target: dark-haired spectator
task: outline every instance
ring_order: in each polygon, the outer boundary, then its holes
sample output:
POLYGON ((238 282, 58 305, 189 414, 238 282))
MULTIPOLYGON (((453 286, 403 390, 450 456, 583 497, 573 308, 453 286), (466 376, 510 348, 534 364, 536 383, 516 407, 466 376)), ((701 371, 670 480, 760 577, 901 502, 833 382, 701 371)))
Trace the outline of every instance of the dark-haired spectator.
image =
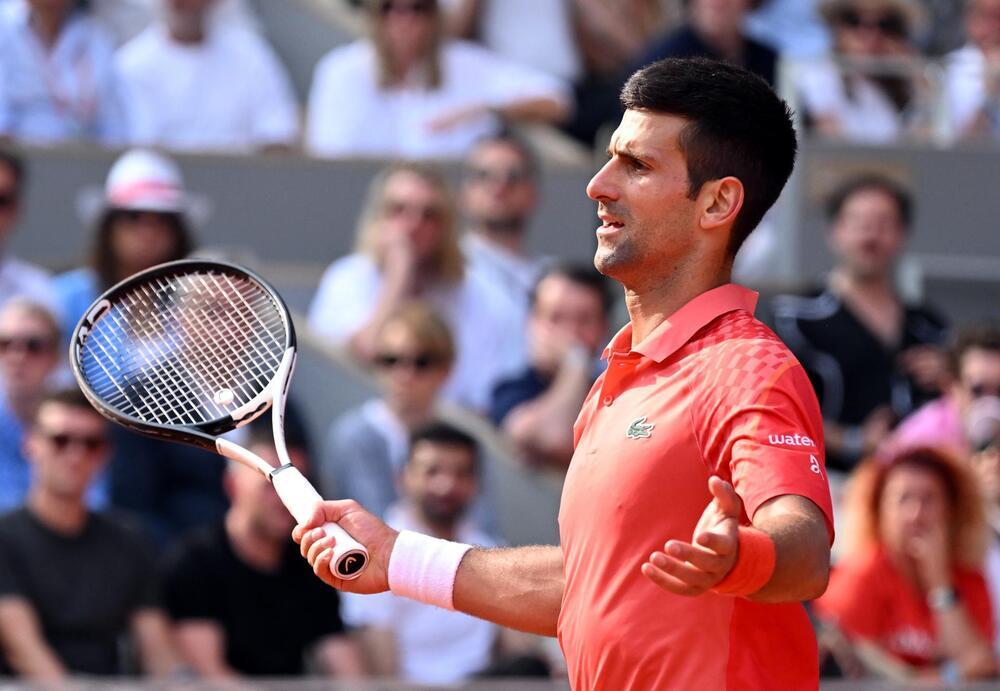
MULTIPOLYGON (((400 305, 389 314, 376 333, 373 364, 381 395, 343 414, 332 424, 326 443, 320 477, 324 496, 353 498, 380 515, 399 499, 398 478, 409 451, 409 435, 432 419, 455 359, 455 347, 448 325, 426 303, 412 302, 400 305)), ((488 529, 493 529, 497 521, 485 496, 474 508, 478 522, 488 529)))
POLYGON ((962 328, 958 333, 950 355, 954 381, 947 387, 947 394, 926 404, 902 421, 880 451, 880 455, 893 456, 906 449, 918 446, 932 446, 944 448, 963 458, 981 449, 982 443, 979 419, 1000 408, 1000 328, 992 324, 980 324, 962 328))
POLYGON ((436 0, 364 0, 370 36, 332 51, 317 64, 310 92, 306 149, 319 156, 349 156, 425 158, 463 157, 478 138, 497 130, 502 120, 558 123, 569 114, 571 95, 560 79, 503 59, 480 46, 445 38, 444 18, 436 0))
POLYGON ((833 571, 827 591, 815 604, 816 614, 847 637, 870 674, 900 679, 933 676, 968 679, 994 676, 997 670, 992 651, 994 625, 987 586, 981 570, 985 532, 982 500, 970 469, 962 462, 934 448, 916 448, 889 461, 871 460, 859 467, 849 487, 845 553, 833 571))
POLYGON ((491 389, 499 377, 523 364, 523 345, 520 341, 521 316, 500 289, 468 270, 458 242, 458 225, 453 202, 442 175, 426 166, 409 163, 390 166, 373 179, 359 220, 356 252, 333 262, 324 274, 308 313, 311 328, 339 343, 343 343, 364 362, 371 362, 376 353, 375 338, 387 315, 403 303, 413 300, 427 301, 447 323, 454 337, 456 357, 452 373, 442 394, 446 399, 479 412, 487 409, 491 389))
POLYGON ((109 457, 107 422, 92 408, 80 391, 75 389, 47 395, 40 403, 25 442, 25 451, 33 466, 31 489, 24 507, 0 517, 0 646, 11 670, 22 678, 53 682, 71 674, 108 676, 127 673, 123 644, 129 635, 144 672, 161 676, 173 671, 174 661, 168 622, 159 606, 158 579, 153 559, 139 535, 110 516, 89 511, 84 500, 88 487, 109 457))
POLYGON ((24 159, 12 149, 0 145, 0 306, 14 296, 23 296, 45 305, 54 311, 59 310, 59 303, 50 276, 42 269, 20 259, 7 250, 7 243, 19 219, 26 188, 27 173, 24 159))
MULTIPOLYGON (((202 679, 222 679, 240 676, 299 676, 307 671, 307 659, 316 660, 312 670, 326 676, 351 677, 361 676, 364 665, 356 645, 347 636, 340 617, 339 596, 324 589, 301 558, 289 534, 295 522, 267 480, 256 470, 231 462, 224 481, 231 504, 223 521, 195 532, 182 542, 168 560, 166 584, 166 604, 174 623, 174 633, 181 659, 202 679)), ((279 464, 269 427, 254 426, 246 448, 275 466, 279 464)), ((305 449, 291 440, 287 448, 294 466, 308 475, 310 459, 305 449)))
POLYGON ((760 0, 689 0, 686 6, 687 17, 684 24, 651 44, 642 55, 638 64, 643 65, 668 57, 702 57, 725 61, 745 68, 763 78, 771 84, 775 84, 777 55, 773 48, 746 35, 743 24, 748 13, 758 4, 760 0))
POLYGON ((510 133, 485 138, 478 142, 464 163, 461 202, 466 225, 466 233, 462 240, 462 247, 470 271, 497 288, 510 298, 521 313, 526 313, 529 295, 544 267, 545 260, 530 254, 527 247, 527 238, 531 216, 539 201, 537 162, 528 144, 510 133))
POLYGON ((861 458, 873 452, 886 437, 897 420, 941 393, 948 378, 947 358, 943 349, 946 339, 945 322, 926 306, 906 304, 894 286, 895 263, 904 249, 912 218, 912 199, 902 187, 887 178, 872 175, 849 179, 832 196, 827 207, 829 226, 826 237, 835 262, 822 293, 811 297, 782 296, 774 300, 775 329, 808 371, 823 410, 828 469, 848 472, 861 458))
POLYGON ((605 279, 591 267, 566 265, 549 269, 538 282, 531 295, 531 308, 527 326, 529 346, 529 365, 524 371, 499 383, 493 392, 491 418, 513 444, 522 459, 532 465, 565 469, 574 453, 573 426, 585 398, 599 373, 597 357, 607 337, 611 299, 605 279))
POLYGON ((914 37, 925 23, 925 14, 915 0, 824 0, 820 9, 833 34, 833 54, 828 59, 804 65, 798 73, 795 83, 808 124, 815 132, 830 138, 869 143, 889 143, 906 136, 924 133, 929 124, 930 106, 920 76, 921 64, 913 43, 914 37))
POLYGON ((120 48, 115 59, 129 111, 130 142, 139 145, 153 145, 178 150, 246 152, 272 148, 287 148, 297 144, 299 133, 298 109, 288 76, 271 47, 257 33, 238 26, 210 21, 210 11, 217 0, 162 0, 162 23, 158 22, 120 48))
MULTIPOLYGON (((460 612, 441 609, 384 592, 373 596, 344 595, 344 618, 350 624, 360 628, 363 642, 376 666, 375 676, 397 676, 412 683, 438 685, 456 683, 486 667, 490 663, 500 629, 496 625, 460 612)), ((410 449, 400 475, 401 499, 384 513, 385 519, 396 530, 410 530, 441 538, 489 547, 496 545, 495 541, 467 519, 466 514, 478 491, 478 448, 474 439, 445 423, 431 422, 414 430, 410 440, 410 449)))
MULTIPOLYGON (((995 625, 1000 619, 1000 410, 995 409, 980 429, 981 435, 978 441, 979 450, 971 456, 971 462, 982 490, 986 503, 986 517, 989 524, 989 538, 984 570, 990 590, 995 625)), ((1000 632, 995 632, 994 641, 994 648, 1000 656, 1000 632)))
POLYGON ((90 16, 85 3, 78 0, 26 0, 0 6, 0 137, 6 136, 32 143, 49 144, 81 140, 115 144, 124 140, 126 125, 121 98, 113 65, 113 42, 108 33, 90 16))
POLYGON ((1000 0, 969 0, 965 16, 967 43, 946 56, 944 88, 952 131, 957 138, 989 137, 1000 140, 1000 0))

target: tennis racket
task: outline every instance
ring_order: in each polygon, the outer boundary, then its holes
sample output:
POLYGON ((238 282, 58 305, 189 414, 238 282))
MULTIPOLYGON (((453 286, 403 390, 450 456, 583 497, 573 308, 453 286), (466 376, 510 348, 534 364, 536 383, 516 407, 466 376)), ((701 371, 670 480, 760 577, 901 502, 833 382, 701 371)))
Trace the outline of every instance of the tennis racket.
MULTIPOLYGON (((198 260, 181 260, 156 266, 127 278, 101 295, 87 311, 73 333, 69 356, 74 374, 89 401, 105 417, 141 434, 201 447, 258 470, 271 482, 286 507, 300 524, 310 518, 321 497, 305 477, 292 465, 285 445, 283 420, 287 391, 296 358, 295 333, 287 309, 279 295, 258 276, 236 265, 198 260), (252 452, 220 436, 261 416, 270 407, 272 411, 273 438, 281 465, 274 467, 252 452)), ((368 564, 368 551, 333 522, 322 526, 336 541, 331 567, 335 575, 346 580, 358 577, 368 564)))

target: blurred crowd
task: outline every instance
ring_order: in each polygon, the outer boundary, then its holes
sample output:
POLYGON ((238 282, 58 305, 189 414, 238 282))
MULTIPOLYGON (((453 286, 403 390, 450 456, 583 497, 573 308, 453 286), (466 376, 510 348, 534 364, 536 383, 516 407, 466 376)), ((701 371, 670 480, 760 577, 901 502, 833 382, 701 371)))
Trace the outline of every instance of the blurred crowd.
MULTIPOLYGON (((615 292, 592 267, 530 252, 529 229, 542 193, 543 164, 517 125, 538 122, 593 147, 618 117, 617 90, 629 71, 656 58, 702 55, 741 64, 780 88, 796 108, 804 136, 873 144, 1000 137, 1000 0, 658 0, 359 0, 340 9, 363 14, 369 34, 332 50, 317 63, 303 108, 250 3, 233 0, 0 0, 0 512, 0 673, 45 681, 75 675, 394 677, 427 684, 447 684, 472 676, 559 676, 562 660, 549 644, 468 617, 393 597, 339 596, 316 580, 289 539, 293 521, 261 476, 202 451, 143 438, 105 423, 73 387, 64 356, 73 327, 98 294, 135 271, 197 252, 197 238, 211 217, 211 200, 186 186, 173 151, 373 158, 390 161, 372 180, 357 219, 354 251, 327 266, 308 309, 308 328, 373 375, 379 394, 336 418, 323 439, 311 439, 293 400, 287 419, 290 455, 328 497, 353 497, 394 526, 482 545, 501 545, 497 491, 483 471, 485 451, 474 433, 443 421, 442 410, 458 408, 488 423, 524 473, 559 477, 572 458, 575 415, 603 366, 601 355, 620 318, 615 292), (54 276, 5 250, 32 179, 18 147, 68 145, 83 141, 122 150, 102 183, 81 191, 78 206, 91 233, 91 250, 78 266, 54 276), (430 160, 460 160, 457 190, 430 160)), ((848 677, 968 679, 997 677, 1000 631, 1000 323, 953 324, 932 305, 907 301, 897 288, 896 270, 920 201, 896 181, 872 171, 847 177, 827 199, 827 242, 834 268, 809 292, 770 299, 763 315, 807 369, 824 413, 827 470, 837 509, 835 567, 828 592, 810 607, 819 635, 824 675, 848 677)), ((269 431, 252 426, 239 440, 267 460, 275 454, 269 431)))

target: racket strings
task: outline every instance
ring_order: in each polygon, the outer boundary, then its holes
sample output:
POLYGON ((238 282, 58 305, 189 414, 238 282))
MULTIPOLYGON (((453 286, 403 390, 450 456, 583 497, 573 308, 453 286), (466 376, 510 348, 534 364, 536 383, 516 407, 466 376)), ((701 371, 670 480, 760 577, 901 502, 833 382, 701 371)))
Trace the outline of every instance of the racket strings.
POLYGON ((108 404, 134 418, 160 424, 198 424, 223 417, 257 397, 268 386, 278 368, 288 339, 282 310, 262 287, 247 277, 216 271, 168 275, 134 287, 120 298, 94 324, 80 348, 80 369, 94 392, 108 404))

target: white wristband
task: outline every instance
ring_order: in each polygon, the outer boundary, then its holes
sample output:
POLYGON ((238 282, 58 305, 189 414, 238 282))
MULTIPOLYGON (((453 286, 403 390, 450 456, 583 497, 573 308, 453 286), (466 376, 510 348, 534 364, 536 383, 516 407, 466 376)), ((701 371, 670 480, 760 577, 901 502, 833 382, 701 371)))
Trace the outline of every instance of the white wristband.
POLYGON ((394 594, 454 611, 453 593, 455 578, 461 562, 471 545, 444 540, 405 530, 399 533, 389 559, 388 572, 389 588, 394 594))

